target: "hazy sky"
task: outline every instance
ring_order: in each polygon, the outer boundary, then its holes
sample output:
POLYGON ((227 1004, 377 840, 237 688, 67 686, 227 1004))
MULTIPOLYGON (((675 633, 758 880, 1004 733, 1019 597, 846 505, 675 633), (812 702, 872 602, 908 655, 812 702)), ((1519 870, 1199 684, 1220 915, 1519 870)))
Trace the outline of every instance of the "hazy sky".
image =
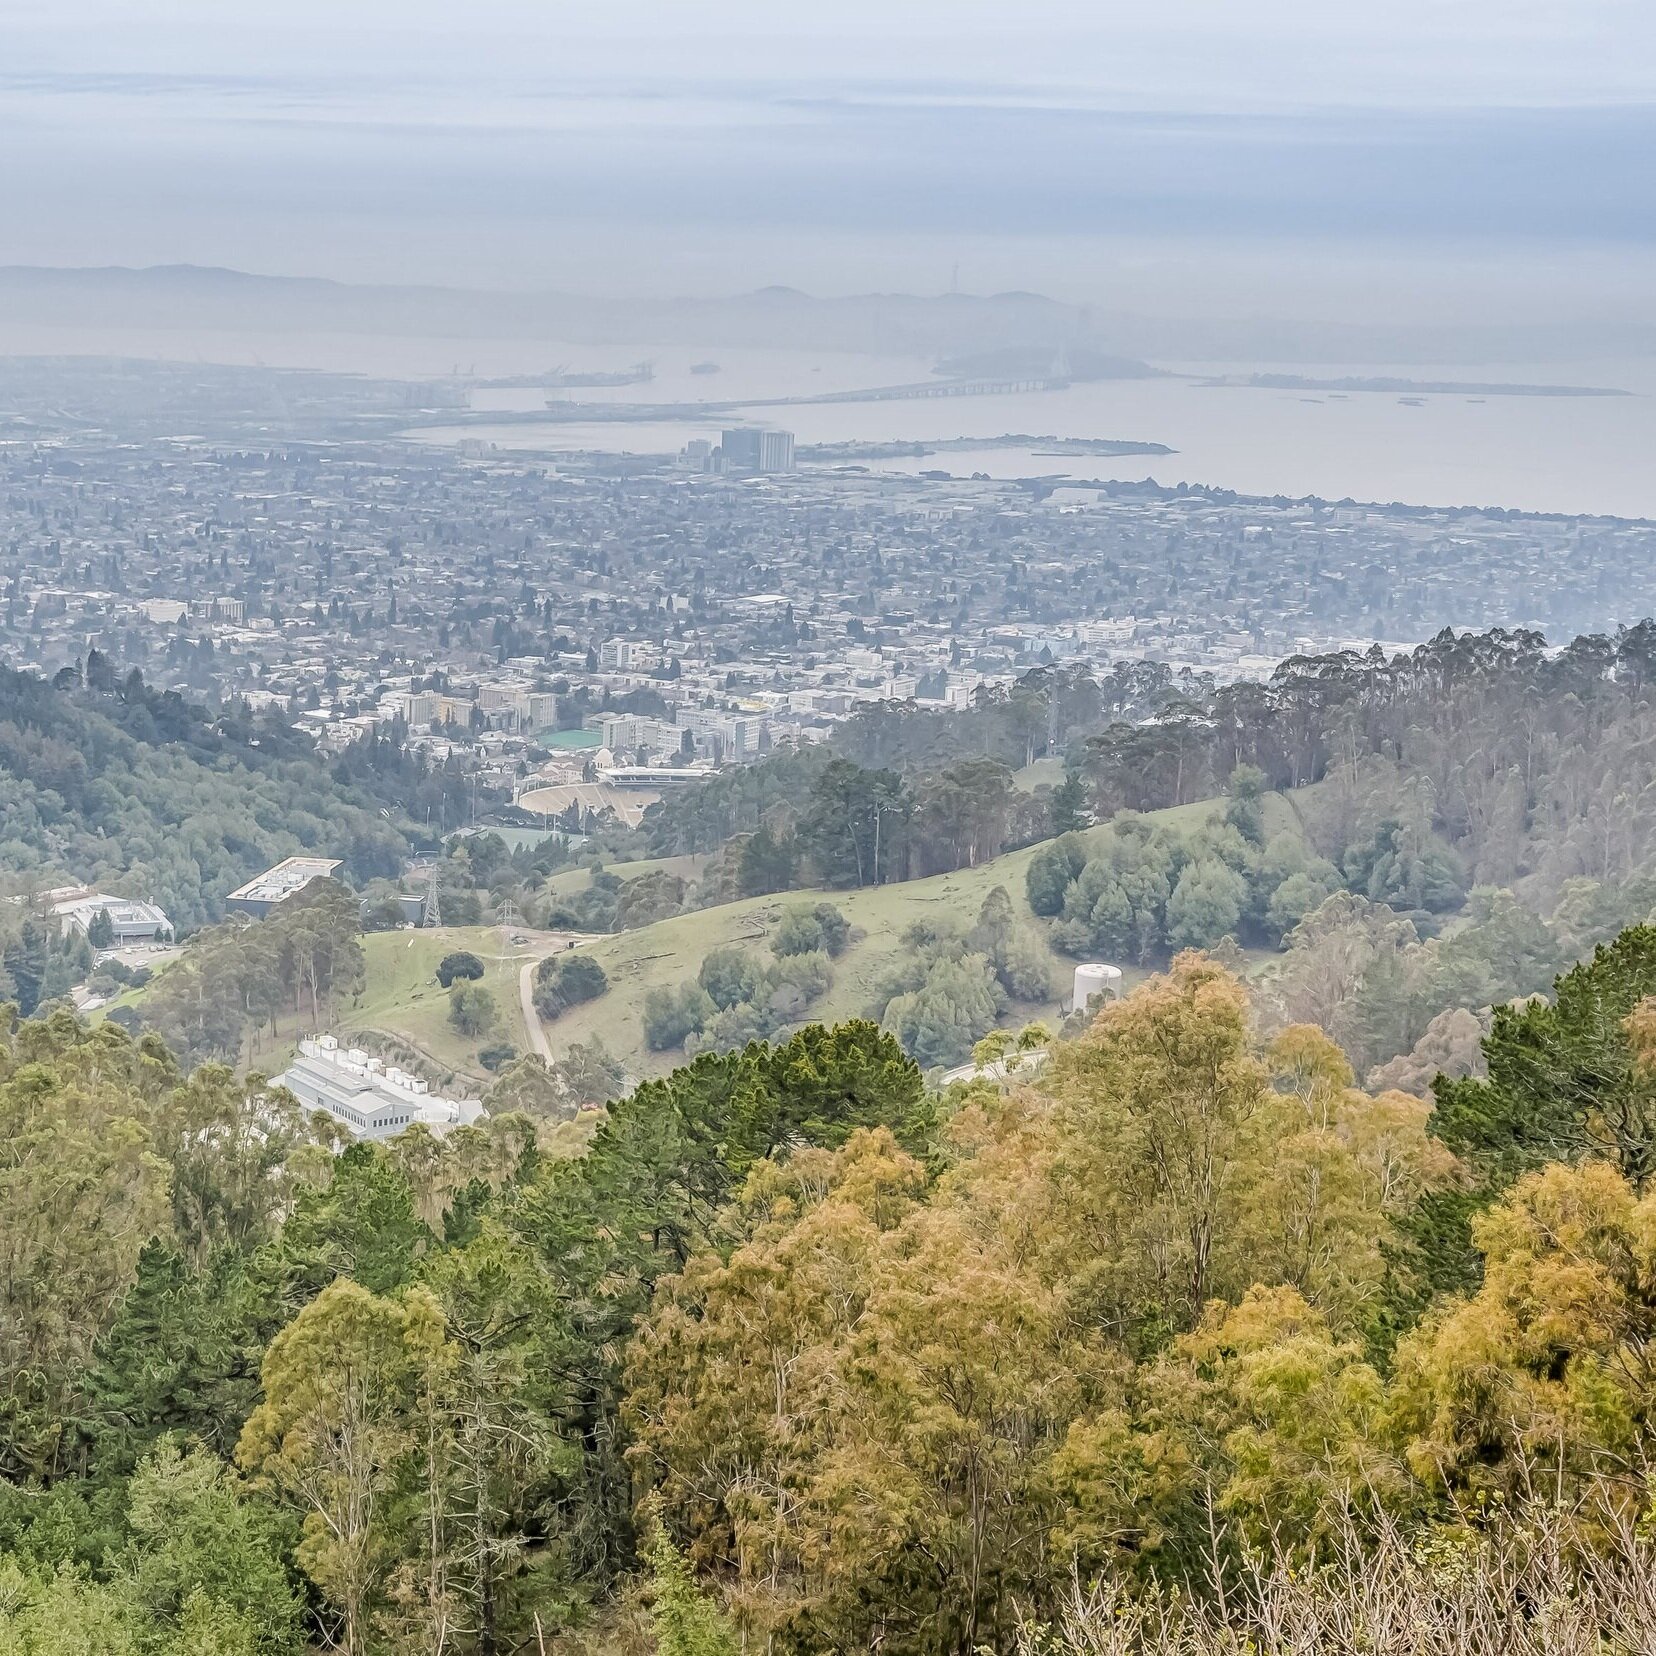
POLYGON ((744 0, 330 0, 0 0, 0 263, 216 263, 285 273, 667 293, 787 282, 821 291, 903 286, 1031 287, 1142 308, 1385 314, 1648 315, 1656 237, 1656 0, 1016 0, 842 0, 823 6, 744 0))

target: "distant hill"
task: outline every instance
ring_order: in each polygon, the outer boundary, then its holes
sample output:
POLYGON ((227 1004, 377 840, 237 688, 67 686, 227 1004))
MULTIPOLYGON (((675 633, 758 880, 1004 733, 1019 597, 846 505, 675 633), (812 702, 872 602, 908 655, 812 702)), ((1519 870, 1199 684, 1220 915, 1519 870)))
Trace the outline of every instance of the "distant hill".
POLYGON ((721 298, 622 300, 543 292, 488 292, 424 286, 359 286, 318 279, 261 276, 225 269, 190 266, 66 268, 0 266, 0 306, 11 320, 64 326, 344 332, 460 338, 543 337, 561 342, 694 344, 937 355, 1031 343, 1055 346, 1073 337, 1082 313, 1036 294, 915 296, 902 294, 820 298, 779 286, 721 298))
POLYGON ((1087 347, 1051 351, 1039 346, 1015 345, 949 358, 936 364, 936 374, 961 379, 996 379, 1037 378, 1050 375, 1080 382, 1151 377, 1161 372, 1138 359, 1112 355, 1087 347))
POLYGON ((1436 363, 1528 362, 1656 353, 1656 327, 1618 324, 1438 326, 1293 321, 1267 318, 1160 318, 1078 306, 1030 292, 817 296, 784 286, 725 296, 636 299, 532 291, 500 292, 417 285, 354 285, 325 279, 264 276, 222 268, 175 265, 143 268, 0 266, 0 312, 11 322, 64 327, 347 333, 462 339, 541 338, 558 342, 812 349, 949 357, 1028 347, 1164 361, 1436 363))

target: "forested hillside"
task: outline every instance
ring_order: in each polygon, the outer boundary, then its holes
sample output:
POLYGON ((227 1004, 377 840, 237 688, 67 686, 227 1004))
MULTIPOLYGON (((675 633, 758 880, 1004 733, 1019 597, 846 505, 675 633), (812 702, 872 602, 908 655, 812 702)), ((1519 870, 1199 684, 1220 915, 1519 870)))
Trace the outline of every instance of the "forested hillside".
MULTIPOLYGON (((1133 674, 1140 724, 1114 724, 1079 680, 1049 678, 967 712, 954 749, 932 715, 861 720, 858 751, 777 756, 657 815, 694 853, 611 872, 484 834, 449 846, 438 873, 445 911, 618 934, 549 952, 527 982, 558 1061, 519 1058, 502 1035, 520 969, 426 933, 365 939, 356 895, 324 882, 259 926, 205 929, 176 964, 95 1030, 58 1006, 0 1027, 0 1650, 210 1656, 733 1653, 955 1656, 1365 1649, 1354 1614, 1400 1629, 1388 1652, 1649 1649, 1656 1259, 1656 846, 1642 820, 1655 704, 1643 630, 1550 653, 1526 635, 1439 640, 1407 656, 1289 663, 1271 685, 1213 691, 1133 674), (375 1022, 411 1042, 368 968, 393 956, 421 1003, 499 1073, 481 1126, 355 1145, 222 1057, 262 1063, 294 1021, 375 1022), (1060 1021, 1065 961, 1118 959, 1136 986, 1125 1000, 1060 1021), (983 1034, 1045 1015, 1046 1026, 978 1048, 978 1078, 937 1090, 922 1073, 968 1063, 983 1034), (1062 788, 1019 787, 1012 766, 1052 741, 1065 757, 1062 788), (1025 699, 1062 692, 1066 711, 1043 737, 1025 699)), ((106 681, 5 680, 4 762, 29 783, 7 807, 12 861, 97 853, 103 811, 189 845, 179 790, 196 789, 223 844, 193 890, 205 917, 235 865, 355 834, 356 878, 396 868, 397 829, 288 731, 106 681)), ((178 876, 165 856, 124 869, 131 880, 178 876)))
MULTIPOLYGON (((1224 948, 1257 979, 1265 1015, 1277 1024, 1310 1018, 1333 1032, 1362 1075, 1389 1065, 1419 1091, 1437 1064, 1465 1074, 1493 1004, 1540 990, 1599 943, 1656 912, 1656 836, 1644 801, 1656 784, 1656 624, 1549 648, 1536 633, 1445 634, 1390 659, 1377 650, 1286 661, 1269 682, 1215 686, 1150 663, 1127 663, 1102 674, 1045 667, 957 712, 877 703, 838 728, 828 751, 783 752, 654 809, 644 828, 653 845, 709 852, 679 896, 679 910, 791 892, 858 892, 988 866, 1021 847, 1036 849, 1012 888, 1037 943, 1062 956, 1155 970, 1182 947, 1224 948), (1224 818, 1175 830, 1147 814, 1218 798, 1224 818)), ((906 1022, 891 1022, 923 1062, 951 1061, 1005 1013, 964 943, 949 947, 932 1003, 954 1034, 920 1045, 906 1022)), ((692 983, 695 960, 678 963, 680 999, 660 1028, 725 1037, 692 983)), ((940 951, 934 930, 918 925, 905 944, 916 965, 900 989, 920 993, 940 951)), ((677 953, 665 931, 659 948, 636 942, 658 979, 677 953)), ((892 997, 871 981, 857 1010, 883 1020, 892 997)), ((976 914, 950 916, 963 937, 976 914)))
POLYGON ((1551 898, 1573 875, 1614 882, 1644 871, 1656 847, 1656 829, 1640 803, 1656 776, 1656 624, 1645 622, 1614 637, 1585 636, 1554 652, 1534 633, 1443 634, 1427 645, 1388 660, 1379 653, 1289 660, 1267 685, 1239 684, 1188 703, 1171 702, 1143 726, 1116 725, 1086 742, 1084 765, 1100 809, 1143 808, 1206 796, 1239 765, 1258 767, 1270 787, 1293 788, 1321 781, 1333 834, 1347 837, 1377 796, 1391 797, 1397 816, 1412 816, 1442 833, 1465 865, 1468 884, 1513 885, 1551 898))
POLYGON ((0 668, 0 871, 37 886, 83 883, 159 903, 181 930, 219 918, 224 894, 284 856, 306 853, 340 859, 357 882, 399 871, 407 842, 390 810, 362 788, 341 785, 306 737, 272 714, 254 718, 233 706, 217 719, 175 693, 151 690, 135 672, 120 680, 94 651, 84 678, 68 670, 53 681, 0 668))
POLYGON ((1333 1650, 1353 1606, 1394 1618, 1396 1651, 1647 1649, 1652 1388, 1651 1145, 1656 1142, 1656 931, 1637 927, 1563 978, 1551 998, 1496 1013, 1476 1076, 1422 1096, 1358 1082, 1337 1044, 1304 1022, 1267 1034, 1242 982, 1193 951, 1057 1047, 1038 1074, 931 1093, 891 1037, 856 1022, 697 1060, 614 1104, 585 1149, 504 1108, 479 1127, 342 1148, 264 1082, 207 1063, 185 1077, 157 1038, 50 1017, 7 1024, 0 1047, 0 1639, 27 1656, 72 1648, 182 1656, 522 1652, 894 1652, 1333 1650), (1458 1615, 1485 1642, 1432 1643, 1458 1615), (1557 1643, 1560 1616, 1595 1642, 1557 1643))
POLYGON ((1082 809, 1101 822, 1122 809, 1150 810, 1218 796, 1240 766, 1256 770, 1268 791, 1319 786, 1321 850, 1338 862, 1371 826, 1380 800, 1398 820, 1438 833, 1463 865, 1464 885, 1521 885, 1551 899, 1572 875, 1617 882, 1642 871, 1656 848, 1656 831, 1635 804, 1656 780, 1656 627, 1647 621, 1613 636, 1585 636, 1554 650, 1535 632, 1444 633, 1429 643, 1389 658, 1379 651, 1289 659, 1268 682, 1214 686, 1151 663, 1131 663, 1094 677, 1078 670, 1040 669, 958 713, 874 703, 845 723, 831 743, 839 768, 822 752, 784 753, 653 811, 645 829, 658 851, 715 851, 759 830, 792 845, 793 856, 753 857, 749 878, 781 880, 797 864, 825 883, 859 885, 964 865, 1077 825, 1082 809), (1080 786, 1018 798, 1012 773, 1039 756, 1063 760, 1080 786), (871 833, 877 817, 886 846, 876 871, 871 833))
MULTIPOLYGON (((645 830, 660 845, 705 849, 604 866, 602 850, 508 844, 490 832, 451 842, 437 867, 445 919, 470 927, 506 916, 546 931, 619 934, 587 945, 611 987, 589 1001, 541 998, 554 1053, 598 1039, 635 1079, 695 1052, 789 1034, 808 1019, 859 1016, 884 1024, 926 1068, 956 1066, 990 1029, 1061 1018, 1071 962, 1104 959, 1135 973, 1163 968, 1182 947, 1212 948, 1253 980, 1267 1022, 1315 1021, 1336 1037, 1361 1076, 1380 1071, 1421 1092, 1436 1071, 1468 1074, 1492 1006, 1536 991, 1619 931, 1656 913, 1655 852, 1637 802, 1651 784, 1649 627, 1551 652, 1530 635, 1449 635, 1394 659, 1350 656, 1287 663, 1270 684, 1207 689, 1140 663, 1097 679, 1046 669, 958 714, 872 708, 850 722, 833 750, 784 751, 662 804, 645 830), (847 926, 834 951, 771 946, 784 920, 826 902, 847 926), (1034 787, 1007 763, 1059 745, 1034 787)), ((431 1007, 380 1000, 379 1024, 427 1048, 431 1007)), ((369 883, 368 926, 401 923, 392 887, 369 883)), ((508 1058, 514 1037, 495 1024, 471 1041, 473 1057, 508 1058)), ((227 1052, 200 1020, 183 1053, 227 1052)), ((377 769, 358 754, 349 771, 371 783, 377 769)), ((387 787, 421 784, 399 767, 387 787)))

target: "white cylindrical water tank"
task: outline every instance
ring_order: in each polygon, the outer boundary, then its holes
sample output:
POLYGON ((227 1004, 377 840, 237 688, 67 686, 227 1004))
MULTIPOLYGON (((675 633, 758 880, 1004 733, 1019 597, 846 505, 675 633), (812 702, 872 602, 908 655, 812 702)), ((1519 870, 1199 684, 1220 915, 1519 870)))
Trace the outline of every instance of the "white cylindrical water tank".
POLYGON ((1084 1010, 1095 997, 1101 996, 1111 1000, 1119 998, 1121 992, 1122 970, 1112 965, 1099 963, 1084 963, 1075 968, 1071 1009, 1075 1011, 1084 1010))

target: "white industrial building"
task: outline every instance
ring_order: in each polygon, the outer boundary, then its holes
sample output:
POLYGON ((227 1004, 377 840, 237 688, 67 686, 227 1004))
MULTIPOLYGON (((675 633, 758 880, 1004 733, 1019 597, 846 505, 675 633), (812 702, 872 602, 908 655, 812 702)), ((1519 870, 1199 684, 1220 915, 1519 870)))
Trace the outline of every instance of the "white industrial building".
POLYGON ((274 1083, 287 1089, 308 1109, 324 1111, 361 1139, 387 1139, 418 1122, 437 1134, 479 1121, 486 1112, 477 1099, 455 1100, 431 1093, 426 1082, 357 1048, 342 1049, 333 1035, 300 1040, 298 1053, 289 1068, 274 1078, 274 1083))
POLYGON ((331 878, 342 865, 339 860, 313 857, 289 857, 229 894, 225 901, 227 909, 246 913, 261 918, 315 880, 331 878))
POLYGON ((64 935, 72 929, 87 934, 100 911, 109 915, 114 948, 142 943, 157 943, 171 939, 172 927, 169 918, 158 905, 85 890, 54 894, 51 911, 64 935))

